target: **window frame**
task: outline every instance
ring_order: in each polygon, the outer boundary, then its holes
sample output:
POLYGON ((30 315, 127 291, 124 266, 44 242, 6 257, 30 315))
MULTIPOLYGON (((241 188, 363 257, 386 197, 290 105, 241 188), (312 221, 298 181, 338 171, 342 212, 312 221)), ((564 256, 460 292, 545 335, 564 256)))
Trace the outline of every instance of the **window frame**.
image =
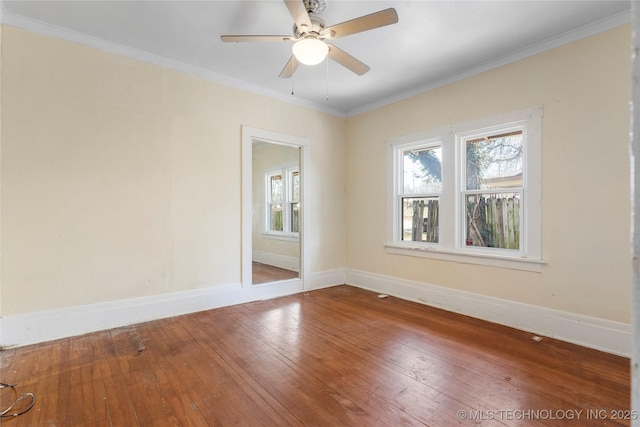
MULTIPOLYGON (((293 225, 293 220, 291 210, 293 203, 293 190, 292 185, 293 175, 297 173, 300 178, 300 172, 298 167, 287 168, 272 170, 264 173, 265 191, 264 198, 265 202, 264 221, 264 235, 272 237, 289 239, 290 238, 297 239, 299 236, 299 232, 290 231, 293 225), (279 203, 282 207, 282 230, 275 230, 271 229, 271 206, 274 204, 272 200, 272 194, 271 179, 275 176, 282 176, 282 201, 279 203)), ((300 199, 296 202, 300 203, 300 199)))
POLYGON ((466 196, 470 194, 503 193, 519 193, 525 209, 519 209, 520 228, 524 226, 528 202, 527 197, 527 178, 529 166, 527 162, 528 141, 527 123, 526 119, 515 122, 464 132, 456 133, 455 139, 457 154, 457 160, 456 164, 460 177, 457 187, 457 198, 456 213, 460 222, 457 227, 456 244, 459 250, 473 253, 502 255, 509 257, 526 257, 526 245, 527 237, 525 233, 520 233, 519 250, 473 246, 468 246, 463 243, 466 238, 466 196), (507 187, 499 189, 486 189, 470 190, 466 188, 467 177, 466 172, 466 145, 469 140, 512 132, 522 131, 523 140, 522 167, 522 187, 507 187))
MULTIPOLYGON (((504 114, 391 139, 387 143, 388 156, 387 241, 385 245, 387 253, 445 260, 540 272, 544 263, 541 254, 541 197, 542 105, 504 114), (466 209, 464 201, 466 186, 465 175, 466 141, 478 135, 482 136, 504 131, 506 129, 523 129, 523 181, 522 185, 523 208, 520 213, 520 241, 519 250, 468 246, 464 244, 466 221, 466 209), (418 148, 442 140, 442 189, 439 210, 439 244, 402 241, 398 230, 402 225, 397 201, 401 183, 402 166, 400 160, 407 147, 418 148)), ((505 188, 495 192, 510 192, 505 188)))
POLYGON ((300 223, 299 209, 300 207, 300 173, 298 167, 294 167, 286 169, 288 187, 287 198, 287 209, 289 222, 288 229, 287 227, 289 233, 297 236, 299 232, 293 230, 294 223, 293 212, 293 205, 297 203, 298 205, 298 229, 299 231, 300 223), (298 198, 297 201, 294 197, 293 184, 294 176, 298 176, 298 198))
MULTIPOLYGON (((442 197, 443 189, 438 192, 412 193, 404 193, 404 186, 404 153, 418 149, 443 148, 443 143, 441 138, 430 138, 397 145, 395 159, 396 164, 395 168, 396 171, 394 183, 395 190, 394 205, 394 217, 399 218, 395 223, 395 231, 392 238, 399 244, 411 247, 417 244, 433 247, 440 247, 440 237, 438 242, 418 242, 403 239, 404 231, 402 218, 403 216, 403 199, 408 198, 427 198, 438 197, 439 203, 442 197)), ((442 226, 439 220, 438 229, 438 236, 442 236, 442 226)), ((441 186, 444 184, 442 179, 441 186)))

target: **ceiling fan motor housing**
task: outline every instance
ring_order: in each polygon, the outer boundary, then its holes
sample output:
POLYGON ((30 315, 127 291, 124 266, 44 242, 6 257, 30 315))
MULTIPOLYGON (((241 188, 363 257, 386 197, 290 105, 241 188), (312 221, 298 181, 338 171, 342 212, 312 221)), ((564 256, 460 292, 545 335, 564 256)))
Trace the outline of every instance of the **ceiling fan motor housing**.
MULTIPOLYGON (((299 28, 295 23, 293 29, 294 34, 296 39, 312 37, 313 38, 318 38, 323 35, 324 30, 325 26, 324 20, 317 16, 313 14, 308 15, 312 25, 311 29, 304 28, 304 30, 299 28)), ((310 1, 312 0, 304 0, 306 1, 310 1)), ((318 1, 314 0, 313 1, 318 1)))
POLYGON ((299 64, 314 65, 329 57, 351 71, 358 75, 362 75, 369 71, 368 66, 327 41, 397 23, 398 15, 394 8, 390 8, 356 18, 334 25, 326 27, 323 19, 318 16, 325 10, 328 0, 284 0, 286 7, 295 23, 293 27, 293 37, 284 35, 220 35, 222 42, 294 42, 292 48, 293 54, 278 77, 287 78, 292 76, 299 64))
POLYGON ((327 4, 327 0, 303 0, 304 5, 308 13, 319 14, 323 12, 326 8, 327 4))

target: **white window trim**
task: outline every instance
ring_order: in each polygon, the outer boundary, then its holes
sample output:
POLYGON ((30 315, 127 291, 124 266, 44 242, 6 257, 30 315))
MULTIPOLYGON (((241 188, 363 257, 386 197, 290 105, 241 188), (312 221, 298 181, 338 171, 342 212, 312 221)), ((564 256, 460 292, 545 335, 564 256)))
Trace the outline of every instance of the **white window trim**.
MULTIPOLYGON (((531 165, 527 164, 528 158, 529 140, 528 121, 525 119, 515 122, 488 127, 465 132, 455 133, 456 165, 460 167, 456 182, 456 214, 459 222, 456 228, 456 249, 463 252, 501 256, 502 253, 507 258, 520 257, 525 258, 528 252, 525 241, 528 241, 526 228, 528 201, 529 192, 527 179, 531 165), (521 130, 524 136, 523 169, 523 185, 519 191, 525 202, 525 210, 520 212, 520 223, 524 231, 520 236, 520 249, 516 251, 507 249, 474 247, 468 247, 462 244, 466 229, 466 218, 462 214, 465 196, 469 192, 465 190, 466 172, 461 165, 466 165, 466 141, 493 134, 497 132, 503 133, 517 130, 521 130)), ((510 188, 496 190, 477 190, 482 193, 511 193, 510 188)))
MULTIPOLYGON (((399 172, 403 166, 403 156, 394 154, 394 164, 395 172, 393 182, 394 189, 393 214, 394 218, 399 219, 402 214, 399 201, 402 196, 409 197, 428 197, 437 196, 441 202, 444 191, 442 190, 438 193, 434 193, 424 194, 420 193, 412 194, 405 194, 401 189, 404 183, 399 179, 399 172)), ((443 142, 441 137, 435 138, 427 138, 400 144, 395 146, 396 153, 400 153, 408 149, 420 147, 430 148, 433 147, 443 147, 443 142)), ((399 221, 396 221, 393 228, 393 234, 392 241, 397 242, 402 245, 406 245, 410 247, 415 246, 415 242, 402 241, 402 227, 399 227, 399 221)), ((439 247, 440 243, 422 242, 419 246, 439 247)), ((439 236, 442 236, 442 225, 440 221, 439 226, 439 236)))
POLYGON ((539 106, 456 125, 392 139, 387 142, 388 161, 387 216, 387 241, 385 245, 387 253, 475 264, 530 271, 540 272, 544 263, 541 254, 541 166, 542 138, 541 134, 543 107, 539 106), (460 190, 464 173, 454 166, 460 165, 463 154, 461 147, 461 139, 474 134, 490 132, 494 129, 502 129, 506 127, 515 127, 525 125, 527 130, 524 157, 526 164, 523 176, 526 201, 524 210, 522 214, 523 246, 519 252, 462 246, 461 234, 464 229, 464 217, 460 208, 462 202, 460 190), (399 151, 418 144, 426 144, 442 140, 442 156, 443 160, 442 193, 440 200, 440 242, 436 244, 401 241, 398 228, 399 208, 396 203, 400 165, 397 160, 399 151), (446 212, 454 212, 447 216, 446 212))
POLYGON ((300 171, 298 167, 273 170, 265 173, 265 200, 264 223, 265 229, 263 233, 264 237, 277 240, 290 241, 296 241, 299 237, 299 232, 291 232, 291 220, 289 212, 289 208, 291 203, 291 181, 293 173, 300 171), (282 195, 283 199, 281 203, 283 211, 282 219, 283 223, 283 231, 275 230, 270 230, 271 185, 270 178, 277 175, 282 175, 282 195))
POLYGON ((298 235, 297 233, 293 234, 291 233, 287 234, 283 232, 275 231, 266 231, 262 233, 263 237, 270 239, 284 241, 297 241, 298 239, 298 235))

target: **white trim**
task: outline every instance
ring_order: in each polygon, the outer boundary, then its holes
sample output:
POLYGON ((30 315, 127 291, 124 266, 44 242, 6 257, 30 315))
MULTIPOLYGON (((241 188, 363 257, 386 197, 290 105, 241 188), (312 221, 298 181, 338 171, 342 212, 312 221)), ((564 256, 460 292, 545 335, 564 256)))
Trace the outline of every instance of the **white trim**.
POLYGON ((542 146, 541 133, 543 106, 537 106, 418 133, 392 138, 387 141, 387 241, 385 245, 387 253, 470 263, 522 270, 540 272, 543 264, 541 250, 541 154, 542 146), (502 131, 522 129, 525 136, 523 177, 524 183, 525 205, 521 215, 522 247, 519 251, 503 250, 492 248, 470 248, 462 245, 462 234, 466 226, 463 199, 465 193, 464 178, 464 141, 467 137, 502 131), (440 195, 440 226, 439 243, 410 242, 401 240, 399 225, 403 218, 398 204, 402 171, 401 155, 406 148, 427 147, 437 142, 442 146, 442 189, 440 195))
POLYGON ((135 298, 100 303, 3 317, 1 327, 3 340, 0 344, 1 348, 5 348, 32 344, 148 321, 247 302, 247 297, 242 291, 240 283, 227 284, 229 285, 213 286, 185 291, 135 298))
POLYGON ((435 285, 351 269, 346 269, 346 284, 416 302, 500 324, 536 334, 553 338, 618 355, 629 357, 631 350, 631 325, 623 323, 537 306, 482 295, 435 285))
MULTIPOLYGON (((541 335, 555 338, 611 353, 628 357, 631 349, 631 325, 542 307, 489 297, 468 292, 351 269, 336 269, 309 274, 303 285, 305 291, 330 287, 345 283, 365 289, 398 297, 520 329, 541 335)), ((1 349, 32 344, 169 317, 253 301, 259 299, 273 298, 299 292, 299 280, 280 283, 277 295, 273 290, 265 291, 266 287, 257 286, 258 291, 251 295, 243 290, 239 283, 197 289, 193 290, 31 313, 0 318, 1 349)))
POLYGON ((581 27, 555 37, 550 38, 516 52, 505 55, 447 76, 424 85, 366 105, 346 111, 346 117, 351 117, 395 103, 465 79, 538 54, 621 26, 630 23, 630 12, 627 11, 581 27))
POLYGON ((299 258, 277 254, 272 253, 253 250, 252 253, 252 257, 253 261, 260 263, 298 272, 300 268, 299 258))
POLYGON ((345 283, 345 269, 338 269, 308 274, 304 284, 298 279, 279 283, 274 286, 254 286, 253 292, 248 292, 238 283, 228 284, 151 296, 127 299, 10 316, 0 317, 0 350, 8 348, 33 344, 160 319, 259 300, 273 298, 302 292, 302 288, 309 290, 325 288, 345 283))
POLYGON ((345 284, 346 282, 346 270, 342 268, 338 269, 328 270, 307 275, 307 278, 304 283, 304 290, 307 291, 315 290, 345 284))
POLYGON ((521 270, 540 273, 546 261, 542 260, 503 256, 481 253, 465 253, 461 251, 450 250, 429 246, 415 247, 417 246, 404 246, 397 244, 385 244, 386 253, 392 254, 426 258, 470 264, 483 265, 516 270, 521 270))
MULTIPOLYGON (((263 232, 263 236, 280 236, 289 240, 298 239, 300 233, 291 231, 293 223, 291 211, 292 204, 300 202, 293 200, 292 196, 293 180, 293 176, 296 172, 299 177, 300 169, 297 165, 293 167, 285 167, 268 171, 264 173, 264 219, 263 217, 265 231, 263 232), (280 204, 282 207, 282 230, 271 230, 271 208, 273 204, 280 204), (278 203, 273 203, 272 184, 272 178, 280 176, 282 183, 282 200, 278 203)), ((265 144, 262 140, 255 146, 265 144)))
POLYGON ((77 43, 163 67, 180 71, 203 78, 210 81, 313 109, 340 117, 352 117, 429 91, 520 60, 575 41, 630 23, 630 12, 624 12, 543 41, 516 52, 503 56, 413 89, 347 111, 328 107, 323 104, 288 95, 201 68, 84 34, 12 13, 6 10, 0 1, 0 21, 4 24, 28 30, 37 33, 77 43))
POLYGON ((263 232, 262 234, 263 238, 291 242, 296 242, 300 239, 298 233, 289 233, 275 232, 272 231, 268 232, 263 232))
POLYGON ((199 67, 151 53, 102 39, 22 16, 6 11, 3 6, 3 13, 1 17, 2 23, 43 35, 69 41, 133 59, 200 77, 209 81, 297 105, 323 112, 340 117, 346 117, 344 111, 328 107, 322 104, 272 90, 262 86, 243 81, 199 67))
POLYGON ((265 300, 294 294, 302 292, 304 286, 302 279, 298 278, 290 279, 274 282, 252 285, 250 292, 251 296, 251 300, 265 300))
MULTIPOLYGON (((532 151, 541 151, 541 139, 534 140, 532 144, 528 139, 529 134, 536 135, 535 130, 529 132, 530 123, 527 119, 504 125, 495 125, 482 129, 478 129, 457 133, 455 137, 456 164, 459 168, 456 185, 456 206, 455 213, 457 217, 457 226, 455 232, 455 249, 459 251, 466 251, 479 254, 483 253, 489 254, 503 252, 508 256, 509 252, 514 257, 524 258, 528 252, 527 245, 531 239, 527 238, 527 220, 530 216, 523 212, 529 208, 528 194, 530 193, 527 177, 531 175, 541 175, 540 165, 530 166, 528 162, 529 157, 528 153, 532 151), (462 213, 468 196, 472 194, 480 195, 493 193, 517 193, 520 199, 524 201, 525 209, 520 209, 518 220, 521 225, 522 229, 517 250, 477 247, 463 245, 464 238, 467 234, 467 218, 462 213), (506 133, 520 130, 523 139, 522 168, 523 181, 520 186, 495 189, 477 189, 471 190, 467 189, 467 154, 466 149, 467 141, 483 137, 487 138, 497 133, 506 133), (533 169, 537 166, 538 173, 533 169)), ((539 207, 539 201, 535 200, 534 205, 539 207)), ((536 259, 541 257, 537 252, 536 259)), ((539 233, 537 238, 534 240, 539 240, 539 233)))
MULTIPOLYGON (((300 247, 300 273, 301 279, 296 282, 299 287, 297 291, 303 290, 305 277, 309 272, 310 262, 309 258, 310 250, 310 240, 304 235, 310 216, 310 212, 305 205, 305 199, 309 193, 309 174, 306 166, 310 164, 310 143, 309 139, 243 125, 241 129, 242 161, 242 223, 241 227, 242 233, 242 285, 246 292, 259 294, 261 298, 266 298, 265 289, 273 288, 273 297, 281 294, 280 283, 258 286, 252 285, 252 268, 251 263, 252 259, 253 207, 252 195, 253 191, 253 142, 257 141, 300 147, 300 162, 298 168, 300 172, 300 231, 299 235, 300 247)), ((287 280, 287 286, 291 286, 295 282, 287 280)), ((287 288, 286 292, 291 293, 291 289, 287 288)))

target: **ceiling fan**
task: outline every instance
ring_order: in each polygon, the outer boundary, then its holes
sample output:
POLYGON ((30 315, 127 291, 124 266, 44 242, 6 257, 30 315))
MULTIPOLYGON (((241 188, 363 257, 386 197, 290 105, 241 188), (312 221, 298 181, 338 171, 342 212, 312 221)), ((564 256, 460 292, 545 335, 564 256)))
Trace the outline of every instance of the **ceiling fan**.
POLYGON ((318 15, 325 10, 327 0, 283 0, 294 20, 293 35, 221 35, 222 42, 295 42, 292 48, 293 54, 279 75, 280 78, 289 78, 294 74, 300 63, 307 65, 314 65, 323 61, 327 56, 358 75, 362 75, 369 71, 370 67, 334 45, 325 41, 397 23, 398 17, 396 10, 392 8, 387 9, 327 27, 322 19, 318 15))

